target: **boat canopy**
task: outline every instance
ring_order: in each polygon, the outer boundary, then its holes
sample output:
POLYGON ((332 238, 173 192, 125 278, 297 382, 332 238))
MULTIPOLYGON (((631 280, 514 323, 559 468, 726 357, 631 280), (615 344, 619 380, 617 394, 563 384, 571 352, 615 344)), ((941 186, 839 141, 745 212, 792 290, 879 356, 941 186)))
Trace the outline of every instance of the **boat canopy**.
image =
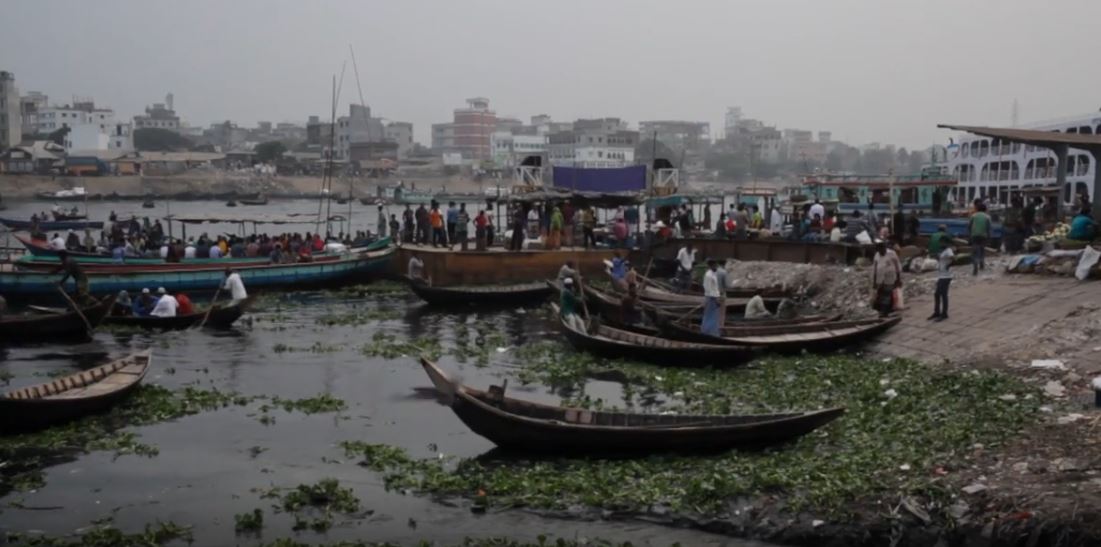
POLYGON ((654 209, 664 207, 673 207, 685 204, 722 204, 724 201, 724 196, 720 194, 672 194, 672 195, 652 197, 645 201, 646 207, 654 209))
MULTIPOLYGON (((165 216, 166 220, 191 224, 212 223, 230 223, 279 224, 312 224, 317 222, 317 213, 255 214, 246 216, 231 214, 208 213, 200 215, 182 215, 176 214, 165 216)), ((340 220, 336 217, 331 220, 340 220)))

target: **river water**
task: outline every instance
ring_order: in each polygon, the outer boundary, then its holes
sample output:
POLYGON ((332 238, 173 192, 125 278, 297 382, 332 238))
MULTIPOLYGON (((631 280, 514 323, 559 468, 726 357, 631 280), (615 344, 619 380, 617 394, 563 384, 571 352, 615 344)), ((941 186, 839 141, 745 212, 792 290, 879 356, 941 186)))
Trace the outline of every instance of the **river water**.
MULTIPOLYGON (((512 365, 510 347, 559 335, 536 309, 459 313, 431 310, 405 290, 390 293, 308 292, 265 295, 233 330, 156 333, 97 332, 93 341, 76 345, 45 345, 2 349, 0 369, 15 387, 43 381, 48 373, 77 370, 148 347, 154 349, 154 365, 145 381, 177 390, 187 385, 292 399, 328 394, 346 401, 348 409, 338 414, 271 413, 276 423, 266 425, 258 419, 256 405, 229 408, 135 429, 141 442, 158 447, 159 455, 151 457, 94 452, 46 469, 46 486, 34 492, 14 492, 0 500, 0 530, 68 534, 107 516, 122 530, 136 531, 158 519, 192 526, 197 545, 251 544, 258 541, 234 535, 234 514, 265 509, 264 541, 293 536, 291 516, 272 513, 271 503, 252 490, 312 484, 328 476, 353 489, 371 515, 361 520, 340 521, 324 536, 308 532, 297 533, 300 541, 314 542, 359 539, 408 543, 501 535, 533 540, 538 536, 603 538, 643 545, 757 545, 708 534, 638 522, 590 522, 552 519, 516 510, 475 516, 464 506, 384 490, 381 476, 346 459, 337 443, 348 440, 396 445, 418 458, 444 454, 468 458, 490 451, 492 444, 469 431, 448 409, 414 390, 431 385, 414 358, 366 358, 359 349, 379 330, 404 338, 429 336, 450 347, 461 332, 472 338, 479 331, 503 334, 505 351, 491 350, 490 366, 478 368, 443 356, 441 366, 461 374, 465 382, 480 388, 503 377, 512 365), (364 312, 386 310, 388 317, 359 324, 330 326, 317 323, 320 317, 364 312), (276 351, 277 344, 301 351, 276 351), (323 351, 304 350, 318 342, 323 351), (253 446, 264 450, 254 457, 249 451, 253 446), (12 502, 32 509, 17 509, 12 502)), ((620 399, 619 385, 595 381, 585 391, 612 403, 620 399)), ((557 403, 558 399, 546 387, 510 388, 512 395, 557 403)))

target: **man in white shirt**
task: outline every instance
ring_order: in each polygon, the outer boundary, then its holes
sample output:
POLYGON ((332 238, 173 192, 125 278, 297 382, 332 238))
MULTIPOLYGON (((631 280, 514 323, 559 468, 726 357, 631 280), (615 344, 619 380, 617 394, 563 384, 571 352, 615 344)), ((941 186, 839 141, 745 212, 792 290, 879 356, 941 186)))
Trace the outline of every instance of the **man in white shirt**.
POLYGON ((701 333, 713 336, 720 336, 720 330, 719 315, 721 310, 720 299, 723 293, 719 285, 719 277, 716 272, 718 263, 714 260, 708 260, 708 270, 705 274, 703 280, 704 298, 705 296, 703 317, 701 323, 701 333))
POLYGON ((246 299, 248 296, 241 278, 239 274, 230 268, 226 268, 225 273, 225 281, 222 288, 230 291, 233 303, 246 299))
POLYGON ((158 289, 158 300, 150 315, 156 317, 175 317, 177 314, 178 302, 174 296, 168 294, 163 286, 158 289))
POLYGON ((66 239, 58 234, 60 233, 55 233, 54 238, 50 240, 49 247, 53 250, 66 250, 66 239))
POLYGON ((184 251, 184 259, 194 259, 196 254, 196 249, 194 239, 190 239, 187 244, 184 251))
POLYGON ((880 240, 876 244, 876 253, 873 259, 873 284, 875 297, 874 307, 883 317, 893 312, 892 293, 895 288, 901 288, 901 263, 896 253, 892 250, 887 248, 884 241, 880 240))
POLYGON ((407 274, 411 281, 425 281, 423 272, 424 266, 423 262, 418 255, 413 254, 409 261, 407 268, 407 274))
POLYGON ((677 270, 676 274, 677 280, 681 287, 687 289, 691 283, 691 275, 696 253, 691 242, 687 242, 685 246, 680 249, 676 257, 677 263, 677 270))
POLYGON ((163 259, 167 258, 169 249, 168 245, 167 240, 167 238, 160 248, 159 251, 160 258, 163 259))
POLYGON ((816 198, 814 204, 812 204, 809 210, 809 214, 808 218, 814 219, 816 214, 821 219, 825 219, 826 215, 824 206, 820 202, 820 200, 816 198))
POLYGON ((769 229, 773 236, 778 236, 781 234, 783 227, 783 218, 778 207, 773 207, 771 212, 770 219, 769 229))

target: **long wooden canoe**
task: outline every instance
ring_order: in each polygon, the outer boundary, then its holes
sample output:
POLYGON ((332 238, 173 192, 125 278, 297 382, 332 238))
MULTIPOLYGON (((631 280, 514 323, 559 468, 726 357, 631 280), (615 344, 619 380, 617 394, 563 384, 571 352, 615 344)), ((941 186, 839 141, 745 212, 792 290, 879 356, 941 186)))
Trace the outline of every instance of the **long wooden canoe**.
MULTIPOLYGON (((378 250, 342 255, 338 259, 304 263, 251 265, 233 266, 249 290, 288 286, 333 287, 345 282, 360 282, 369 279, 372 274, 382 274, 388 269, 395 248, 391 246, 378 250)), ((223 267, 216 270, 137 272, 110 273, 86 270, 90 291, 94 294, 114 294, 122 290, 140 293, 141 289, 163 287, 170 293, 213 291, 224 280, 223 267)), ((15 272, 0 272, 0 294, 10 299, 42 299, 55 297, 59 275, 44 272, 19 271, 15 272)), ((70 293, 74 282, 69 280, 70 293)))
POLYGON ((543 302, 553 290, 543 282, 508 285, 477 285, 442 287, 428 285, 422 280, 407 279, 413 292, 429 304, 439 306, 514 306, 543 302))
POLYGON ((145 375, 152 361, 151 351, 145 351, 75 374, 59 378, 50 382, 12 390, 0 395, 0 432, 7 433, 34 430, 107 410, 122 399, 136 387, 145 375))
MULTIPOLYGON (((54 221, 43 220, 38 223, 38 228, 44 231, 61 230, 74 229, 72 230, 85 229, 102 229, 105 224, 101 221, 73 220, 54 221)), ((14 230, 29 230, 34 227, 34 223, 29 220, 19 220, 0 217, 0 223, 14 230)))
POLYGON ((800 351, 823 351, 835 349, 868 340, 886 331, 901 321, 901 315, 892 317, 855 320, 829 321, 817 323, 752 327, 725 327, 721 337, 713 337, 700 333, 698 327, 688 325, 684 323, 670 322, 661 325, 662 334, 681 340, 698 342, 725 343, 742 347, 762 347, 779 352, 800 351))
POLYGON ((109 315, 104 320, 105 324, 114 325, 133 326, 155 330, 182 330, 203 324, 206 328, 223 329, 231 327, 233 323, 243 315, 252 301, 253 296, 239 302, 223 305, 215 305, 212 310, 203 310, 190 314, 167 317, 141 316, 123 316, 109 315))
POLYGON ((471 430, 502 448, 543 453, 646 453, 680 451, 721 450, 735 448, 757 448, 789 441, 809 433, 844 414, 844 408, 830 408, 816 411, 747 415, 714 415, 648 414, 590 410, 540 404, 506 397, 503 388, 493 386, 487 391, 478 390, 453 381, 435 364, 422 357, 421 363, 434 385, 456 414, 471 430))
POLYGON ((82 308, 83 318, 75 310, 57 314, 25 315, 11 315, 0 318, 0 341, 6 344, 10 344, 28 341, 41 341, 87 339, 89 335, 88 330, 89 325, 94 328, 100 324, 114 305, 115 295, 109 295, 95 305, 82 308))
MULTIPOLYGON (((746 362, 753 356, 754 350, 748 347, 738 346, 732 343, 704 343, 677 341, 636 332, 625 331, 604 325, 594 324, 590 328, 593 332, 585 332, 575 329, 560 317, 560 322, 568 340, 576 349, 611 358, 623 358, 641 360, 668 366, 688 367, 714 365, 732 366, 746 362)), ((553 310, 558 314, 558 306, 552 305, 553 310)))

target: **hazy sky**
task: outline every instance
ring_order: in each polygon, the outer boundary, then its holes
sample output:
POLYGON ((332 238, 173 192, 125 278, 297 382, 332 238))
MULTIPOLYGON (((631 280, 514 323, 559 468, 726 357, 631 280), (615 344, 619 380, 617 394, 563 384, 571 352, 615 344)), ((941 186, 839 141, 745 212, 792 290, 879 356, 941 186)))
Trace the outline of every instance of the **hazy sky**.
MULTIPOLYGON (((0 20, 0 69, 15 72, 19 89, 45 91, 53 102, 70 102, 72 95, 89 96, 129 117, 173 91, 177 112, 194 126, 229 119, 249 127, 259 120, 303 122, 310 113, 329 117, 331 80, 354 45, 365 99, 379 117, 414 122, 417 140, 428 143, 430 123, 446 121, 467 96, 487 96, 499 115, 529 116, 544 112, 559 120, 616 115, 633 123, 648 119, 708 120, 718 133, 727 106, 740 105, 747 115, 779 126, 833 131, 834 137, 857 145, 874 141, 921 147, 949 136, 934 126, 940 122, 1008 125, 1014 98, 1019 101, 1021 122, 1096 111, 1101 105, 1101 66, 1096 59, 1101 0, 814 0, 710 1, 572 0, 228 1, 4 0, 0 20)), ((350 61, 341 96, 341 113, 358 95, 350 61)))

